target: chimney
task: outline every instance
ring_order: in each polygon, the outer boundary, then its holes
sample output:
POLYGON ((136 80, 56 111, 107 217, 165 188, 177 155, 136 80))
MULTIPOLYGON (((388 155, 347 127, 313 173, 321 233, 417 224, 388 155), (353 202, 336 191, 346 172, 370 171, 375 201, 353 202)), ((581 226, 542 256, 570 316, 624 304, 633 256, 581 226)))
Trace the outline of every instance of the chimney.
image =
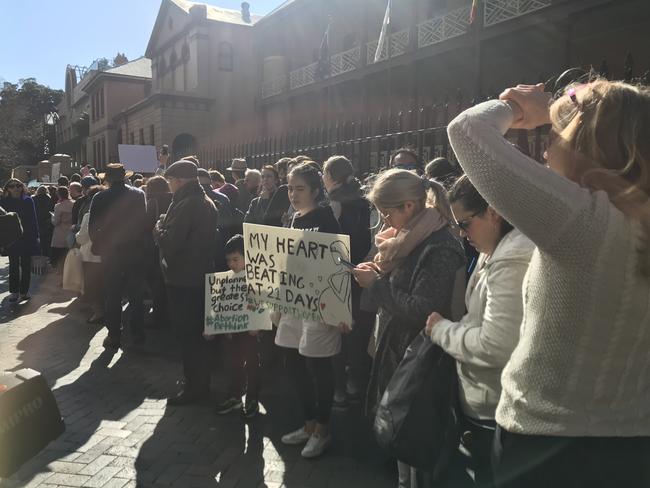
POLYGON ((247 2, 242 2, 241 6, 241 10, 242 20, 247 23, 251 23, 250 8, 250 4, 247 2))
POLYGON ((191 16, 196 19, 206 19, 207 17, 207 6, 204 4, 195 4, 190 7, 189 11, 191 16))

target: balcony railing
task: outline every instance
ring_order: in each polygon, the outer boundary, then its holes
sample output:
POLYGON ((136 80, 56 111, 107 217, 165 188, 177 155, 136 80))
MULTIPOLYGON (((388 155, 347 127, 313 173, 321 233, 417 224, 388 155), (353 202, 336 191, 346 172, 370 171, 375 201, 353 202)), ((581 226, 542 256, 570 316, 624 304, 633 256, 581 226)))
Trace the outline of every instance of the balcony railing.
POLYGON ((471 6, 461 8, 451 11, 443 15, 438 16, 418 24, 418 47, 421 48, 445 41, 452 38, 462 35, 468 32, 471 6))
POLYGON ((318 70, 318 62, 316 62, 311 64, 297 69, 290 72, 289 81, 290 89, 295 89, 314 83, 316 80, 316 74, 318 70))
POLYGON ((361 58, 361 49, 359 46, 331 56, 330 61, 330 76, 337 76, 354 70, 359 67, 361 58))
MULTIPOLYGON (((394 33, 390 35, 388 41, 383 44, 381 53, 377 62, 405 54, 408 50, 410 42, 410 30, 408 28, 394 33)), ((379 40, 375 40, 367 43, 367 64, 373 64, 375 61, 375 54, 377 50, 379 40)))
POLYGON ((263 99, 280 94, 283 92, 286 85, 286 76, 282 76, 262 82, 261 89, 261 98, 263 99))
POLYGON ((552 0, 484 0, 484 25, 487 27, 542 9, 551 5, 552 0))
MULTIPOLYGON (((417 47, 421 48, 442 42, 465 34, 469 31, 470 5, 446 13, 417 24, 417 47)), ((322 79, 333 77, 359 69, 362 63, 362 47, 356 47, 349 50, 335 54, 330 57, 329 71, 320 73, 318 61, 290 72, 288 79, 289 91, 312 84, 322 79)), ((484 26, 487 27, 551 6, 552 0, 484 0, 484 26)), ((408 53, 411 44, 410 27, 391 34, 383 46, 377 61, 383 61, 408 53)), ((281 77, 261 83, 261 98, 267 98, 280 94, 285 90, 287 83, 286 78, 281 77)), ((366 44, 366 65, 374 64, 378 43, 377 39, 366 44)))

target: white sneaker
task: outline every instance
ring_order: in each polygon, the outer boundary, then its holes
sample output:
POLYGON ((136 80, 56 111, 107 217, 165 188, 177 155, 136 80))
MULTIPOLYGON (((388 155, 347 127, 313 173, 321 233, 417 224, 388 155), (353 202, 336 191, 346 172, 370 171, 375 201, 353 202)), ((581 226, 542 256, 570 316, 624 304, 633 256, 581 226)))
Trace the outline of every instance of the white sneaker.
POLYGON ((25 301, 29 301, 31 299, 31 295, 27 294, 23 294, 25 295, 20 295, 19 300, 21 302, 25 301))
POLYGON ((18 300, 19 295, 16 293, 11 293, 8 297, 8 301, 11 302, 17 302, 18 300))
POLYGON ((297 445, 302 444, 310 440, 311 435, 302 427, 294 431, 283 436, 282 436, 281 440, 283 444, 290 445, 297 445))
POLYGON ((331 436, 322 437, 314 433, 309 439, 306 445, 301 453, 302 457, 307 458, 314 458, 318 457, 323 454, 323 453, 331 443, 331 436))

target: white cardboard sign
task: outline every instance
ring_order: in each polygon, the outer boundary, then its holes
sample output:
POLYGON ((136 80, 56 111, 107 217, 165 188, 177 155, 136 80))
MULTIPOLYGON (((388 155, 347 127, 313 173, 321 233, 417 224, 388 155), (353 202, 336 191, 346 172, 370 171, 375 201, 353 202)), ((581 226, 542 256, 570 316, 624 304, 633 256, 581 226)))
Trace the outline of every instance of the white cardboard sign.
POLYGON ((120 162, 124 165, 125 170, 130 170, 139 173, 154 173, 159 166, 159 162, 157 156, 157 151, 155 146, 147 145, 132 145, 118 144, 118 150, 120 162))

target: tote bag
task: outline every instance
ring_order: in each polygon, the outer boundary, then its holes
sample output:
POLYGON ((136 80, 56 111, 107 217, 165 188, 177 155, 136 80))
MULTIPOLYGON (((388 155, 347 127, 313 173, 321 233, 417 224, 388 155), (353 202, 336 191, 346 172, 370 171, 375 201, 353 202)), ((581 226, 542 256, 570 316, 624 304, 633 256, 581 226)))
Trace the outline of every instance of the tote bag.
POLYGON ((80 248, 74 248, 69 251, 64 262, 63 275, 63 289, 79 293, 83 293, 84 286, 83 273, 83 263, 80 248))

